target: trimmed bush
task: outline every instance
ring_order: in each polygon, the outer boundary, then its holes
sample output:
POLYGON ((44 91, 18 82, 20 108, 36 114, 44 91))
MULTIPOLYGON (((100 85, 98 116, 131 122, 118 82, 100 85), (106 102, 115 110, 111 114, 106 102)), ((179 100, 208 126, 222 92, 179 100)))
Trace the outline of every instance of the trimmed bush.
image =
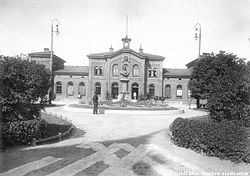
POLYGON ((170 129, 171 133, 171 137, 175 144, 181 147, 189 148, 198 152, 203 152, 210 156, 220 157, 218 158, 230 160, 234 162, 243 162, 250 163, 250 152, 249 148, 250 143, 248 138, 248 134, 249 134, 245 128, 237 124, 230 121, 224 121, 220 123, 216 123, 211 121, 202 121, 178 118, 171 124, 170 129))
POLYGON ((2 106, 0 110, 2 122, 8 122, 21 121, 32 120, 39 116, 40 110, 43 109, 44 105, 47 101, 47 97, 48 91, 51 85, 50 76, 51 78, 51 73, 42 65, 19 58, 5 57, 2 58, 3 68, 3 72, 0 78, 1 86, 0 97, 0 103, 2 106))
POLYGON ((45 132, 45 123, 44 121, 32 120, 26 120, 28 121, 24 121, 8 122, 3 124, 3 127, 2 132, 1 130, 3 140, 3 144, 7 146, 10 145, 16 145, 31 144, 34 138, 38 139, 44 136, 45 132))

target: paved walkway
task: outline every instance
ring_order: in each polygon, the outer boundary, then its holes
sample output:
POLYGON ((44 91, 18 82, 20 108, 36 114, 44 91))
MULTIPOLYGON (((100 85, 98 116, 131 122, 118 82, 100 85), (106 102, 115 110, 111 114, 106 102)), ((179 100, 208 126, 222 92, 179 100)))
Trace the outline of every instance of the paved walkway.
MULTIPOLYGON (((184 149, 180 149, 165 139, 167 135, 166 130, 175 118, 180 117, 187 118, 206 114, 204 112, 194 111, 186 109, 184 114, 167 115, 161 114, 154 115, 150 114, 140 115, 133 114, 125 115, 111 114, 97 115, 93 115, 89 113, 84 113, 80 110, 61 107, 47 108, 45 111, 62 115, 72 121, 78 129, 84 130, 87 133, 82 137, 74 139, 70 139, 56 143, 22 149, 26 154, 20 155, 24 157, 30 153, 39 155, 34 160, 25 162, 13 167, 9 166, 10 169, 6 170, 0 174, 0 176, 19 176, 23 175, 28 176, 34 175, 65 176, 78 176, 82 175, 101 176, 127 176, 146 175, 150 176, 187 175, 202 175, 202 169, 205 169, 204 165, 192 162, 192 159, 205 159, 203 158, 198 158, 192 151, 184 149), (137 173, 132 170, 139 162, 144 165, 139 166, 139 170, 147 170, 142 173, 137 173), (47 151, 42 155, 39 151, 47 151), (86 150, 89 154, 82 155, 86 150), (183 157, 188 159, 182 161, 183 157), (178 152, 183 154, 181 157, 178 152)), ((237 168, 239 169, 234 171, 240 171, 245 168, 244 165, 237 168)), ((203 171, 212 172, 211 168, 207 168, 203 171)), ((228 163, 222 166, 228 169, 228 163)), ((14 159, 16 156, 8 155, 14 159)), ((11 158, 7 164, 11 164, 11 158)), ((213 163, 214 160, 210 160, 210 164, 213 163)), ((221 164, 217 160, 215 164, 221 164)), ((235 167, 229 163, 230 166, 235 167)), ((202 155, 198 154, 199 157, 202 155)))

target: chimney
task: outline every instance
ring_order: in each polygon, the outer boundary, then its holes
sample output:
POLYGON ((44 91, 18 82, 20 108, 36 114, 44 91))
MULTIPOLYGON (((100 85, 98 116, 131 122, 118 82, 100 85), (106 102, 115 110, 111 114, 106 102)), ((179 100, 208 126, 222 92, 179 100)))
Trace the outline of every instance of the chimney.
POLYGON ((44 48, 44 52, 49 52, 50 51, 49 48, 44 48))
POLYGON ((112 46, 112 44, 110 48, 109 47, 109 52, 113 52, 114 50, 112 46))
POLYGON ((140 47, 139 52, 142 53, 143 51, 141 44, 140 47))

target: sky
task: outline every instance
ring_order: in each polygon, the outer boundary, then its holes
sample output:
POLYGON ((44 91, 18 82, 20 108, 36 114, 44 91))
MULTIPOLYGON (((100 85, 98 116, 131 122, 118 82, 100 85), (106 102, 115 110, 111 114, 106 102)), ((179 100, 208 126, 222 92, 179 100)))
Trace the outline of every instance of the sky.
POLYGON ((116 50, 121 49, 123 45, 121 39, 125 37, 126 33, 126 15, 128 15, 128 37, 132 39, 129 47, 137 52, 141 45, 144 52, 164 56, 165 60, 163 66, 167 68, 184 68, 187 63, 197 58, 199 42, 194 39, 196 22, 201 24, 201 53, 217 53, 221 50, 235 54, 240 57, 250 60, 250 43, 248 39, 250 36, 250 0, 24 0, 0 0, 0 55, 7 55, 11 56, 43 51, 44 48, 50 48, 51 42, 51 21, 56 17, 60 22, 59 28, 60 34, 53 37, 54 41, 53 47, 55 54, 65 60, 67 65, 88 65, 88 60, 87 55, 93 53, 108 52, 111 45, 116 50))

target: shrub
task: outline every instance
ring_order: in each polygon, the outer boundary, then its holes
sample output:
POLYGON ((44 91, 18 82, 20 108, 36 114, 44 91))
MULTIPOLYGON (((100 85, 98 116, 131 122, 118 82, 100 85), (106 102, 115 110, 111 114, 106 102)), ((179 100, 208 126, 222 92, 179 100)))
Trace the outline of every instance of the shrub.
POLYGON ((221 51, 217 54, 211 53, 204 54, 196 61, 195 61, 193 70, 189 84, 189 88, 191 92, 191 97, 197 99, 197 107, 199 107, 199 103, 201 99, 207 100, 207 108, 210 112, 211 118, 219 122, 225 119, 228 120, 239 120, 244 119, 247 115, 245 110, 250 104, 250 86, 250 63, 246 64, 245 59, 239 58, 235 55, 221 51))
POLYGON ((214 156, 223 159, 228 159, 234 162, 243 162, 250 163, 250 156, 248 136, 247 129, 238 124, 228 121, 224 121, 220 123, 216 123, 211 121, 202 121, 186 119, 178 118, 170 125, 171 137, 172 139, 178 146, 192 149, 199 152, 203 152, 210 156, 214 156))
POLYGON ((3 57, 2 61, 3 65, 3 72, 0 78, 1 85, 0 98, 0 103, 2 106, 0 112, 2 115, 1 121, 5 122, 9 122, 27 120, 32 120, 39 116, 39 112, 43 107, 47 100, 47 96, 50 85, 51 84, 50 79, 51 74, 44 66, 39 64, 18 58, 7 57, 3 57))
POLYGON ((38 139, 44 136, 45 132, 45 123, 44 121, 34 120, 26 120, 28 121, 24 121, 8 122, 3 124, 3 127, 1 133, 3 140, 3 144, 6 145, 16 145, 31 144, 34 138, 38 139))

